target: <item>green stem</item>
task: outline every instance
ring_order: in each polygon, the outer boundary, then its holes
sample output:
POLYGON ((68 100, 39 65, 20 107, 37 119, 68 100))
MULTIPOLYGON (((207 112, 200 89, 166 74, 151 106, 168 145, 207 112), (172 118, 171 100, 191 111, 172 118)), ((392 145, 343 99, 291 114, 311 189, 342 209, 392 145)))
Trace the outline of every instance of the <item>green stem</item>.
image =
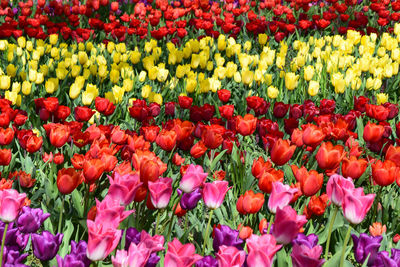
POLYGON ((155 231, 155 235, 158 235, 158 229, 160 218, 160 216, 163 211, 163 209, 159 210, 158 209, 156 221, 155 231))
POLYGON ((185 234, 188 226, 188 213, 186 213, 185 216, 185 221, 184 232, 185 234))
POLYGON ((169 226, 167 237, 170 242, 170 238, 172 230, 172 225, 174 220, 174 216, 179 203, 183 195, 183 191, 182 193, 179 197, 176 203, 175 202, 175 207, 173 208, 173 212, 172 212, 170 221, 169 226))
POLYGON ((324 257, 326 261, 328 258, 329 249, 331 236, 332 231, 333 227, 337 214, 338 210, 338 206, 335 206, 334 212, 329 225, 327 241, 325 251, 325 255, 324 257))
POLYGON ((349 242, 352 227, 349 224, 348 230, 346 234, 342 250, 341 254, 340 263, 339 267, 343 267, 344 266, 344 262, 346 251, 348 240, 349 242))
POLYGON ((202 255, 204 256, 205 254, 206 248, 208 241, 208 234, 212 218, 214 210, 212 209, 211 209, 209 214, 209 218, 208 223, 206 229, 204 240, 202 255))
POLYGON ((87 215, 88 209, 87 211, 88 207, 89 196, 90 190, 90 185, 87 185, 87 190, 85 195, 84 206, 84 217, 88 216, 87 215))
POLYGON ((269 234, 271 229, 272 223, 274 219, 274 214, 272 214, 270 221, 268 225, 267 234, 269 234))
POLYGON ((59 218, 58 229, 58 233, 61 233, 62 222, 64 209, 65 195, 62 196, 62 201, 60 211, 59 218))
POLYGON ((0 267, 4 266, 3 265, 3 255, 5 243, 6 235, 8 229, 9 223, 5 223, 5 225, 3 233, 2 241, 1 245, 0 258, 0 267))

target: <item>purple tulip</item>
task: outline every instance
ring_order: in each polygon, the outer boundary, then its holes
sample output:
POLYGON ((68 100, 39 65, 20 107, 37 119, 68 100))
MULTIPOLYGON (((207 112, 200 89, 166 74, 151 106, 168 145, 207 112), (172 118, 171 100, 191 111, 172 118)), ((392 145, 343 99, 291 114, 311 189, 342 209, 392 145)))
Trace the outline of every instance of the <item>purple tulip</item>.
POLYGON ((315 234, 311 234, 307 236, 305 234, 301 233, 299 233, 297 237, 297 238, 292 241, 293 244, 304 245, 309 246, 307 247, 311 248, 315 247, 318 243, 318 236, 315 234))
POLYGON ((386 251, 382 251, 378 252, 374 262, 373 264, 369 264, 369 266, 374 267, 381 267, 381 266, 385 267, 389 267, 396 266, 394 267, 400 266, 400 250, 398 249, 394 249, 394 247, 391 251, 391 255, 389 258, 389 253, 386 251))
MULTIPOLYGON (((29 239, 29 235, 24 234, 19 231, 18 228, 14 228, 14 223, 10 223, 6 235, 5 245, 10 249, 19 251, 25 249, 29 239)), ((1 221, 0 222, 0 234, 2 237, 3 233, 5 224, 1 221)))
POLYGON ((75 241, 71 241, 71 253, 65 256, 63 260, 59 255, 55 256, 57 257, 57 262, 59 267, 65 267, 69 266, 76 267, 89 267, 91 262, 87 257, 86 255, 87 243, 82 240, 77 243, 75 241))
POLYGON ((47 260, 53 259, 56 255, 58 251, 63 238, 63 234, 59 233, 56 235, 54 235, 47 231, 43 231, 41 235, 37 234, 33 234, 31 235, 32 239, 33 251, 34 254, 38 259, 46 261, 47 260))
POLYGON ((200 260, 195 263, 195 266, 198 267, 218 267, 218 263, 216 259, 215 259, 211 256, 206 256, 202 259, 200 260))
POLYGON ((39 209, 40 208, 32 209, 26 206, 22 208, 22 211, 19 216, 17 220, 17 224, 19 229, 22 233, 36 233, 42 224, 50 215, 49 213, 43 213, 43 210, 39 209))
POLYGON ((152 253, 149 258, 145 266, 146 267, 155 267, 160 260, 160 258, 156 253, 152 253))
POLYGON ((20 254, 20 252, 15 250, 8 249, 7 247, 4 247, 4 251, 3 264, 4 267, 28 267, 27 265, 23 264, 28 255, 28 253, 20 254))
POLYGON ((352 234, 352 237, 354 245, 355 253, 354 251, 356 261, 362 264, 367 258, 369 254, 368 265, 373 264, 376 258, 381 244, 379 243, 383 240, 382 236, 378 236, 374 237, 368 235, 362 232, 358 238, 356 235, 352 234))
POLYGON ((240 231, 231 229, 230 227, 222 224, 220 228, 215 227, 214 232, 215 236, 213 240, 213 245, 214 251, 218 252, 219 251, 219 247, 223 245, 228 246, 233 246, 240 250, 243 250, 242 246, 243 240, 239 238, 239 232, 240 231))
MULTIPOLYGON (((190 210, 194 209, 197 205, 197 204, 202 197, 202 192, 200 188, 198 188, 193 191, 194 192, 188 193, 183 193, 183 195, 180 202, 182 208, 186 210, 190 210)), ((183 191, 178 189, 178 193, 183 191)))
POLYGON ((136 229, 132 227, 126 230, 125 243, 125 250, 129 250, 130 245, 132 242, 137 245, 139 244, 141 236, 140 232, 136 229))

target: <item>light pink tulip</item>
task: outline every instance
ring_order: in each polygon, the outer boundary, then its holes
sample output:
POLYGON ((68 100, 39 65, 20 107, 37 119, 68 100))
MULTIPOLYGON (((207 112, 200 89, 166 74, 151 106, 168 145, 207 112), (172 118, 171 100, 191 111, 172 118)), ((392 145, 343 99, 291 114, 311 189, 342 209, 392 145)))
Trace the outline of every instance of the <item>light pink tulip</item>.
POLYGON ((374 201, 375 194, 364 195, 363 188, 354 188, 356 189, 349 190, 345 189, 345 193, 342 205, 343 213, 344 217, 352 224, 358 224, 362 222, 370 209, 374 201))
POLYGON ((96 201, 96 215, 95 222, 99 222, 102 224, 108 224, 112 223, 115 228, 118 228, 120 222, 121 222, 130 215, 134 211, 125 211, 125 207, 120 205, 120 201, 111 197, 107 195, 101 202, 97 200, 96 201))
POLYGON ((242 250, 237 249, 236 247, 223 245, 219 247, 219 250, 216 256, 216 258, 218 262, 218 266, 221 267, 240 267, 244 264, 246 257, 246 252, 242 250))
POLYGON ((204 172, 202 167, 203 166, 190 164, 188 168, 182 178, 179 186, 181 190, 185 193, 190 193, 203 184, 208 174, 204 172))
POLYGON ((292 199, 294 194, 299 191, 298 190, 297 188, 292 188, 288 185, 284 185, 283 183, 279 182, 275 182, 273 183, 272 184, 272 189, 268 202, 268 208, 270 212, 275 214, 277 207, 282 208, 288 205, 292 199))
POLYGON ((167 177, 165 178, 160 178, 155 182, 148 181, 148 188, 150 192, 151 201, 154 207, 158 209, 162 209, 167 207, 171 197, 172 191, 172 179, 167 177))
POLYGON ((24 204, 26 198, 26 194, 25 193, 21 193, 21 194, 17 191, 13 189, 6 189, 4 190, 0 190, 0 218, 3 222, 8 223, 15 221, 24 204))
POLYGON ((151 254, 151 249, 147 248, 144 243, 140 243, 137 245, 132 242, 127 253, 125 250, 121 250, 117 251, 116 256, 112 256, 112 262, 114 267, 128 267, 132 266, 139 267, 144 267, 146 264, 151 254))
POLYGON ((273 260, 276 253, 283 245, 277 245, 275 239, 271 234, 267 234, 260 236, 252 234, 246 241, 248 252, 247 262, 248 266, 258 266, 263 267, 263 266, 267 267, 272 266, 273 260))
POLYGON ((350 190, 354 189, 354 185, 352 179, 350 178, 345 178, 341 175, 333 174, 328 181, 326 189, 327 194, 329 198, 332 202, 333 203, 338 206, 341 206, 343 201, 344 195, 344 189, 350 190))
POLYGON ((146 231, 142 230, 140 237, 140 243, 143 243, 147 248, 151 250, 152 254, 153 252, 157 252, 163 250, 164 250, 164 236, 162 235, 156 235, 152 236, 147 233, 146 231))
POLYGON ((121 230, 117 230, 113 225, 104 225, 100 222, 95 222, 91 220, 87 220, 88 233, 88 237, 87 256, 90 260, 95 261, 99 261, 105 259, 117 246, 120 240, 121 234, 121 230))
POLYGON ((183 245, 176 237, 173 241, 168 243, 168 249, 164 261, 164 267, 189 267, 193 265, 198 260, 202 259, 202 256, 195 254, 195 246, 191 243, 183 245))
POLYGON ((211 183, 205 183, 204 186, 202 193, 203 193, 203 199, 206 206, 210 209, 216 209, 220 207, 221 206, 225 196, 227 192, 231 187, 228 188, 228 182, 226 181, 215 181, 211 183))
POLYGON ((110 186, 107 195, 116 200, 120 201, 120 204, 125 206, 130 204, 133 200, 135 196, 137 189, 143 184, 140 182, 140 178, 138 174, 129 174, 121 175, 117 172, 114 172, 114 178, 108 176, 110 182, 110 186))
POLYGON ((278 243, 284 244, 288 244, 298 235, 299 231, 302 227, 307 221, 306 217, 303 215, 298 215, 296 211, 290 206, 287 206, 282 209, 278 208, 276 214, 275 220, 273 226, 273 231, 272 233, 278 243))

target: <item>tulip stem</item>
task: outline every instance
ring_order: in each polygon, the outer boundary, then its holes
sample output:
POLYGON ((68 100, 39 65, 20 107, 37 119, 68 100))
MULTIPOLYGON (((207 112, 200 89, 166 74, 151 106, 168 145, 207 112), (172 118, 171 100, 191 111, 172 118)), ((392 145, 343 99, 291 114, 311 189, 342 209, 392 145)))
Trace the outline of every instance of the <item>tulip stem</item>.
POLYGON ((347 244, 350 238, 351 230, 352 228, 349 224, 348 230, 345 237, 343 246, 341 254, 340 263, 339 267, 343 267, 344 265, 344 261, 346 253, 347 244))
POLYGON ((84 206, 84 219, 87 215, 88 203, 89 199, 90 187, 90 185, 87 185, 87 190, 85 195, 84 206))
POLYGON ((163 209, 159 210, 158 209, 156 221, 155 231, 155 235, 158 235, 158 230, 160 218, 161 212, 162 214, 163 209))
POLYGON ((208 223, 206 229, 204 240, 204 242, 202 250, 202 254, 204 257, 206 249, 206 248, 208 241, 208 234, 212 218, 214 210, 212 209, 211 209, 209 214, 209 218, 208 223))
POLYGON ((171 219, 170 219, 168 232, 167 237, 169 241, 170 239, 170 238, 172 230, 172 225, 174 220, 174 216, 179 203, 183 195, 183 192, 178 198, 178 199, 173 209, 173 211, 171 215, 171 219))
POLYGON ((334 212, 329 225, 327 241, 325 251, 325 255, 324 257, 326 261, 328 258, 329 249, 331 236, 332 231, 333 227, 337 214, 338 210, 338 206, 335 206, 334 212))
POLYGON ((272 223, 274 219, 274 214, 272 214, 270 221, 268 225, 267 234, 269 234, 272 226, 272 223))
POLYGON ((3 255, 5 243, 6 235, 8 229, 9 223, 5 223, 5 228, 4 226, 2 241, 1 245, 0 258, 0 267, 4 266, 3 265, 3 255))
POLYGON ((58 233, 61 233, 62 222, 64 209, 65 195, 63 195, 62 198, 61 206, 60 211, 59 218, 58 229, 58 233))

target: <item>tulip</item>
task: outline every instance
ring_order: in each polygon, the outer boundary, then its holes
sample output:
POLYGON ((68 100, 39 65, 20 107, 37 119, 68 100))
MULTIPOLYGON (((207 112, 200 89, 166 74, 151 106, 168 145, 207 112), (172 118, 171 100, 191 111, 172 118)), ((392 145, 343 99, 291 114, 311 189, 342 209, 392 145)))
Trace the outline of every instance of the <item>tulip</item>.
POLYGON ((3 190, 0 190, 0 220, 6 223, 14 222, 23 207, 26 199, 26 195, 25 193, 21 193, 21 194, 17 191, 13 189, 7 189, 3 190))
POLYGON ((285 164, 290 160, 293 155, 296 148, 296 146, 294 145, 290 145, 289 141, 287 140, 278 139, 274 144, 273 146, 270 154, 272 162, 274 162, 276 165, 281 166, 285 164))
POLYGON ((116 248, 119 243, 122 231, 116 228, 111 225, 105 225, 101 223, 97 223, 91 220, 87 220, 88 234, 89 238, 88 236, 87 256, 91 261, 98 261, 103 260, 116 248))
POLYGON ((342 163, 341 169, 343 177, 349 177, 355 180, 356 179, 360 178, 364 172, 365 172, 368 165, 368 164, 367 160, 363 159, 358 159, 354 156, 350 156, 350 158, 343 158, 342 163))
POLYGON ((358 224, 362 222, 370 209, 374 201, 375 194, 371 194, 365 195, 362 188, 357 188, 353 189, 344 189, 345 192, 344 197, 342 204, 343 214, 348 221, 353 224, 358 224))
POLYGON ((368 261, 368 265, 372 265, 374 263, 377 256, 378 251, 381 245, 381 242, 383 238, 382 236, 372 237, 371 237, 364 233, 361 233, 359 237, 353 234, 352 237, 355 251, 354 254, 356 261, 361 264, 364 263, 368 256, 369 256, 368 261))
POLYGON ((290 105, 282 102, 275 102, 273 110, 273 115, 277 118, 281 118, 285 117, 289 109, 290 105))
POLYGON ((390 145, 386 152, 385 159, 385 160, 389 160, 393 161, 396 165, 398 167, 400 167, 400 146, 394 147, 396 146, 390 145))
POLYGON ((280 182, 275 182, 273 183, 272 184, 272 189, 271 194, 268 201, 268 209, 269 209, 271 213, 275 214, 277 209, 278 208, 282 208, 290 203, 294 195, 298 190, 297 188, 291 188, 291 187, 280 182))
POLYGON ((10 144, 12 141, 14 137, 14 132, 12 128, 6 128, 8 129, 0 128, 0 145, 4 146, 10 144))
POLYGON ((49 138, 52 145, 58 148, 63 146, 68 140, 70 137, 70 129, 68 126, 62 125, 61 124, 51 128, 49 138))
POLYGON ((179 187, 182 191, 186 193, 190 193, 203 184, 208 174, 204 172, 202 167, 203 166, 190 164, 188 168, 182 178, 180 182, 179 187))
POLYGON ((71 193, 81 184, 82 180, 81 172, 77 172, 74 168, 64 168, 60 170, 59 170, 57 174, 57 186, 60 193, 65 195, 71 193))
POLYGON ((381 186, 387 186, 393 183, 394 182, 396 178, 400 176, 400 167, 397 167, 395 163, 392 161, 387 159, 383 162, 379 160, 373 164, 372 165, 372 177, 375 183, 381 186))
POLYGON ((279 207, 277 210, 272 233, 278 243, 285 244, 289 244, 297 236, 299 232, 302 227, 307 221, 304 215, 297 215, 296 211, 290 206, 287 206, 281 209, 279 207))
POLYGON ((249 190, 245 192, 245 194, 240 196, 237 202, 236 207, 239 213, 244 215, 249 214, 254 214, 258 212, 260 210, 264 203, 264 195, 261 193, 254 194, 253 190, 249 190))
POLYGON ((169 131, 164 129, 162 130, 161 130, 156 139, 156 141, 157 145, 161 147, 164 150, 168 152, 173 150, 175 148, 177 139, 177 135, 175 131, 169 131))
POLYGON ((296 166, 293 165, 291 168, 296 179, 300 184, 301 190, 305 196, 311 196, 315 194, 322 188, 323 182, 323 174, 319 174, 317 171, 313 170, 307 171, 306 167, 301 167, 300 169, 296 166))
POLYGON ((376 236, 380 236, 384 233, 386 232, 386 225, 381 225, 383 224, 379 222, 375 222, 370 226, 369 227, 369 231, 370 235, 376 237, 376 236))
POLYGON ((217 93, 219 100, 225 103, 226 102, 228 102, 231 96, 231 91, 224 89, 220 89, 222 90, 218 90, 217 93))
POLYGON ((138 189, 142 184, 138 174, 129 174, 122 175, 117 172, 114 172, 114 178, 108 176, 110 182, 110 186, 107 195, 113 199, 118 200, 121 205, 126 206, 130 204, 134 200, 136 193, 138 189))
POLYGON ((218 267, 218 263, 216 259, 215 259, 211 256, 206 256, 202 258, 203 259, 197 261, 195 265, 197 267, 218 267))
POLYGON ((225 196, 227 192, 231 187, 228 188, 228 182, 226 181, 215 181, 211 183, 205 183, 204 185, 203 192, 203 196, 204 204, 210 209, 216 209, 221 206, 225 196))
POLYGON ((239 238, 243 240, 245 240, 250 237, 253 233, 253 229, 249 226, 244 226, 241 224, 238 225, 239 234, 239 238))
POLYGON ((348 177, 347 179, 342 176, 338 175, 334 174, 336 175, 332 175, 328 181, 326 188, 326 191, 329 198, 335 205, 340 206, 342 205, 346 191, 346 190, 350 190, 354 189, 354 185, 352 180, 348 177))
POLYGON ((131 243, 128 252, 124 250, 118 250, 116 253, 115 258, 113 255, 111 258, 114 267, 115 266, 146 266, 146 264, 150 256, 151 252, 151 250, 143 243, 139 243, 139 245, 134 244, 136 243, 131 243))
MULTIPOLYGON (((193 192, 189 193, 183 193, 183 195, 180 201, 180 203, 183 209, 186 210, 190 210, 194 209, 197 205, 197 204, 202 197, 202 192, 200 188, 196 188, 193 192)), ((179 188, 178 191, 180 190, 179 188)))
POLYGON ((224 245, 227 246, 232 246, 237 248, 238 249, 242 250, 243 248, 242 249, 243 240, 239 238, 239 232, 240 231, 231 229, 229 226, 223 225, 218 225, 218 226, 214 228, 213 235, 214 236, 213 241, 213 247, 214 251, 219 251, 219 248, 224 245))
POLYGON ((56 255, 58 251, 61 244, 63 238, 63 234, 61 233, 56 234, 58 235, 54 235, 47 231, 42 231, 41 235, 33 233, 31 236, 32 239, 33 253, 35 257, 43 261, 45 261, 53 259, 56 255))
POLYGON ((363 135, 363 137, 366 142, 370 142, 374 143, 380 141, 385 131, 384 127, 382 125, 378 125, 374 123, 368 122, 364 128, 363 135))
POLYGON ((304 210, 304 213, 302 214, 306 215, 306 218, 309 219, 315 215, 315 216, 319 216, 323 215, 327 206, 328 199, 328 195, 324 193, 319 196, 314 195, 314 196, 311 197, 309 202, 304 210))
POLYGON ((330 142, 324 142, 320 147, 316 155, 317 163, 318 161, 318 166, 322 169, 329 170, 333 170, 337 168, 344 157, 345 156, 344 147, 340 145, 332 146, 334 145, 330 142))
POLYGON ((9 165, 11 161, 12 155, 11 149, 0 149, 0 166, 7 166, 9 165))
POLYGON ((239 250, 236 248, 232 246, 226 246, 224 245, 219 248, 218 254, 217 252, 216 258, 218 262, 218 266, 221 267, 242 266, 244 263, 246 258, 246 254, 244 250, 239 250))
POLYGON ((299 76, 292 72, 289 72, 285 73, 285 85, 288 90, 293 90, 297 87, 299 76))
POLYGON ((195 253, 195 246, 192 244, 185 244, 183 245, 179 240, 175 238, 173 241, 168 243, 168 248, 164 261, 164 266, 167 267, 178 266, 185 267, 189 267, 196 263, 199 260, 203 258, 199 255, 195 253))
POLYGON ((248 266, 272 266, 273 260, 276 253, 283 245, 277 245, 275 239, 272 235, 268 234, 263 235, 259 236, 252 234, 246 241, 248 250, 248 254, 247 261, 248 266))
POLYGON ((258 183, 260 190, 266 193, 271 193, 272 189, 272 183, 277 181, 282 182, 284 178, 284 174, 282 170, 273 169, 271 168, 270 170, 264 171, 259 180, 259 183, 258 183))
POLYGON ((255 116, 251 114, 247 114, 243 117, 239 115, 236 118, 236 130, 243 136, 251 135, 254 131, 255 131, 257 122, 257 118, 253 117, 255 116))
POLYGON ((112 196, 107 195, 101 202, 96 199, 96 210, 95 223, 101 222, 101 224, 106 226, 110 225, 117 228, 120 223, 130 215, 134 211, 125 211, 125 207, 120 205, 120 201, 117 199, 113 199, 112 196))
POLYGON ((43 223, 50 215, 49 213, 43 213, 43 210, 39 209, 40 208, 33 209, 29 207, 25 206, 26 207, 23 207, 21 212, 17 220, 18 229, 23 233, 36 233, 39 229, 40 227, 43 223))
POLYGON ((272 165, 270 161, 264 161, 263 157, 260 156, 258 159, 253 161, 253 163, 251 171, 253 176, 257 179, 259 179, 266 170, 270 169, 272 165))
POLYGON ((158 209, 162 209, 167 207, 171 197, 172 191, 172 179, 167 177, 165 178, 159 178, 158 181, 154 182, 150 182, 149 181, 148 186, 150 193, 151 201, 154 207, 158 209))
POLYGON ((302 140, 304 144, 308 146, 315 147, 317 146, 324 140, 325 136, 324 132, 319 128, 314 125, 310 124, 312 125, 308 125, 308 127, 304 129, 302 136, 302 140))
POLYGON ((95 181, 99 179, 103 172, 105 168, 103 161, 99 159, 93 159, 89 160, 86 160, 83 164, 83 174, 85 179, 85 183, 89 184, 93 184, 95 181))
POLYGON ((207 148, 214 149, 218 148, 221 144, 222 144, 223 140, 222 134, 224 133, 225 129, 224 127, 217 125, 210 125, 212 126, 208 126, 204 127, 203 132, 201 138, 204 144, 207 148))
POLYGON ((87 107, 82 106, 78 106, 74 108, 75 116, 76 121, 80 122, 84 122, 89 121, 89 120, 93 115, 95 112, 91 109, 87 107))
POLYGON ((303 266, 318 267, 322 266, 325 261, 324 259, 320 259, 320 257, 322 253, 322 248, 319 244, 311 248, 306 245, 304 245, 294 244, 293 247, 291 255, 292 259, 293 267, 301 267, 303 266))

